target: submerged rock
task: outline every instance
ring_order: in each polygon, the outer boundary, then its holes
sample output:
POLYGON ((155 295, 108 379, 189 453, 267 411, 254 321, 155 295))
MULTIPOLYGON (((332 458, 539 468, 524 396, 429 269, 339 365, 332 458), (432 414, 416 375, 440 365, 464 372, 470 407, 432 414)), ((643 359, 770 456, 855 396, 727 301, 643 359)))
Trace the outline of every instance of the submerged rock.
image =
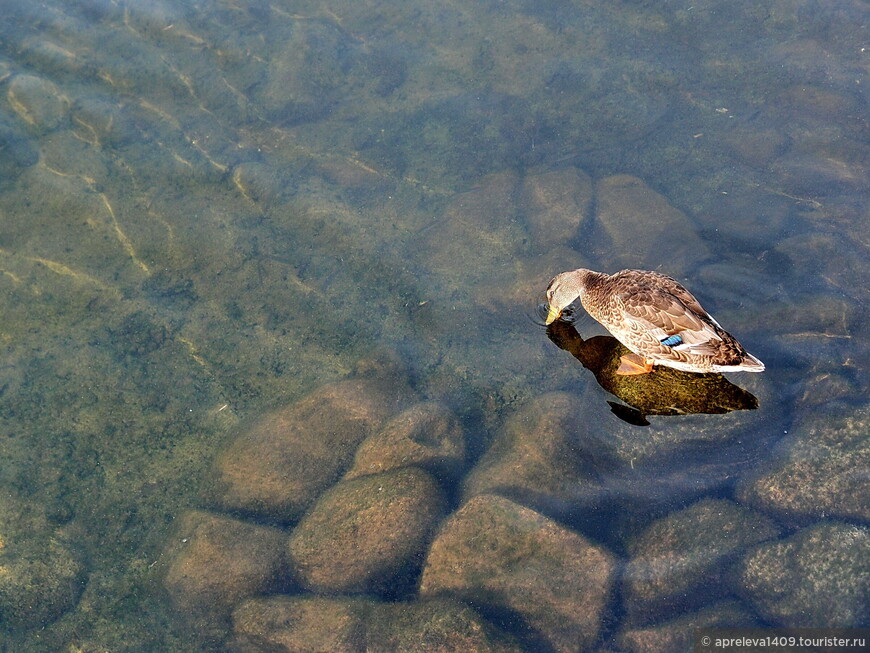
POLYGON ((401 407, 410 392, 399 376, 388 381, 372 378, 348 379, 323 386, 295 403, 271 413, 243 431, 217 459, 215 467, 215 480, 206 497, 211 504, 224 510, 254 515, 285 523, 298 519, 322 491, 334 483, 350 462, 359 443, 382 426, 387 418, 401 407))
POLYGON ((594 481, 596 474, 591 461, 584 457, 583 452, 577 445, 578 433, 582 428, 585 407, 578 397, 570 393, 554 392, 535 398, 510 417, 494 443, 466 478, 463 487, 463 495, 466 501, 479 494, 497 493, 549 514, 564 515, 579 498, 588 493, 588 483, 594 481))
POLYGON ((490 313, 498 323, 505 323, 514 320, 521 324, 524 332, 527 324, 526 316, 536 301, 544 301, 546 287, 551 278, 560 272, 581 267, 591 267, 590 263, 577 251, 562 245, 555 245, 539 255, 513 257, 509 268, 505 269, 503 275, 483 280, 471 290, 475 306, 490 313))
POLYGON ((367 653, 504 653, 521 653, 522 649, 513 638, 505 634, 482 618, 470 607, 461 602, 443 598, 436 598, 406 603, 383 604, 374 612, 384 615, 369 624, 369 647, 367 653))
POLYGON ((739 566, 740 591, 747 598, 758 613, 773 624, 784 627, 870 627, 870 529, 838 522, 821 522, 813 526, 799 531, 785 540, 762 544, 744 557, 739 566))
POLYGON ((8 181, 13 180, 20 175, 22 171, 38 162, 39 154, 22 131, 23 127, 14 129, 0 120, 0 174, 8 181))
POLYGON ((860 320, 853 302, 827 293, 817 293, 786 299, 781 297, 768 303, 763 314, 758 316, 757 325, 774 336, 775 341, 781 342, 788 349, 810 348, 817 341, 848 339, 859 329, 860 320))
POLYGON ((772 163, 771 169, 777 183, 784 187, 787 192, 800 196, 827 196, 841 192, 860 192, 870 184, 870 175, 866 166, 860 161, 852 161, 824 151, 810 153, 790 152, 772 163))
POLYGON ((354 58, 354 47, 346 32, 337 25, 327 20, 296 20, 286 32, 283 50, 275 53, 270 61, 266 78, 258 95, 259 100, 271 118, 280 122, 295 123, 319 119, 328 114, 338 100, 349 88, 347 72, 354 58))
POLYGON ((365 653, 367 616, 372 602, 366 599, 276 596, 247 599, 232 613, 234 638, 232 650, 242 653, 261 653, 279 651, 320 651, 334 653, 365 653))
POLYGON ((770 323, 765 321, 770 317, 771 306, 784 300, 782 288, 769 282, 769 277, 767 273, 742 264, 738 262, 714 262, 701 266, 693 276, 692 283, 693 289, 704 306, 711 311, 715 306, 715 316, 722 324, 726 330, 738 335, 742 343, 753 351, 752 343, 746 339, 747 331, 767 329, 772 332, 782 328, 783 322, 770 323))
POLYGON ((667 256, 669 275, 678 275, 709 256, 709 249, 697 234, 697 228, 686 215, 670 204, 667 199, 645 184, 641 179, 628 175, 617 175, 601 179, 596 185, 597 210, 595 220, 607 243, 598 243, 595 249, 616 253, 616 258, 610 258, 606 271, 611 273, 623 268, 657 269, 661 266, 663 253, 667 256))
POLYGON ((285 569, 284 546, 286 534, 282 531, 200 511, 189 511, 180 517, 176 533, 168 547, 170 562, 163 582, 179 620, 198 631, 205 640, 219 641, 225 637, 229 628, 229 617, 233 608, 246 597, 277 590, 285 584, 285 569))
POLYGON ((487 281, 510 265, 513 258, 518 255, 526 238, 525 229, 517 215, 517 191, 520 178, 514 173, 502 173, 485 176, 474 189, 457 195, 447 207, 442 218, 433 227, 422 232, 420 247, 423 259, 431 272, 464 289, 473 284, 487 281))
POLYGON ((809 117, 820 119, 825 125, 838 124, 845 125, 852 121, 861 112, 861 107, 856 97, 849 93, 839 92, 823 84, 814 85, 803 82, 782 90, 776 96, 774 103, 778 110, 787 115, 789 119, 812 123, 809 117))
POLYGON ((332 653, 494 653, 519 653, 521 649, 508 637, 486 622, 469 607, 459 602, 442 599, 428 600, 405 603, 383 603, 361 598, 269 597, 246 600, 233 614, 235 633, 233 650, 245 653, 320 651, 332 653))
POLYGON ((144 138, 129 110, 124 107, 120 102, 107 98, 92 95, 88 95, 77 99, 71 108, 73 130, 81 140, 96 146, 111 146, 118 147, 126 145, 138 139, 144 138))
POLYGON ((694 651, 695 630, 699 628, 746 628, 759 626, 757 620, 738 601, 723 601, 693 613, 689 613, 672 620, 641 628, 626 628, 615 637, 621 651, 628 653, 690 653, 694 651))
POLYGON ((546 251, 553 247, 567 244, 576 237, 581 226, 588 217, 593 197, 593 188, 592 181, 588 174, 576 168, 568 168, 525 177, 521 187, 521 201, 524 206, 530 234, 538 251, 546 251))
POLYGON ((822 517, 835 517, 861 520, 870 523, 870 476, 866 473, 870 465, 870 440, 867 436, 868 428, 868 410, 860 409, 849 414, 812 416, 797 423, 789 436, 779 444, 773 455, 773 460, 766 469, 745 479, 738 488, 738 495, 742 501, 787 520, 798 521, 822 517))
POLYGON ((630 558, 623 575, 623 599, 626 608, 635 620, 646 621, 677 606, 700 605, 724 594, 728 588, 722 583, 731 561, 745 548, 778 535, 779 530, 772 521, 759 513, 741 507, 729 501, 706 499, 655 522, 629 544, 630 558))
MULTIPOLYGON (((715 264, 719 264, 725 257, 717 256, 716 248, 725 242, 739 242, 739 249, 750 251, 766 249, 771 242, 778 242, 790 231, 795 201, 770 188, 754 185, 730 187, 727 193, 722 191, 714 198, 708 196, 697 208, 697 221, 705 238, 713 247, 715 264)), ((734 256, 732 260, 733 267, 745 267, 746 260, 734 256)))
POLYGON ((106 156, 96 148, 84 141, 71 129, 64 129, 53 132, 50 139, 44 139, 41 148, 41 161, 46 167, 56 170, 61 170, 68 175, 76 175, 88 178, 90 183, 96 186, 107 182, 109 173, 106 156))
POLYGON ((394 417, 377 433, 366 439, 356 451, 353 465, 345 476, 346 480, 369 474, 383 472, 400 467, 413 466, 424 468, 439 476, 458 474, 464 462, 465 454, 465 439, 463 429, 455 415, 443 404, 432 402, 423 402, 415 405, 394 417))
POLYGON ((793 267, 792 275, 799 279, 813 279, 822 280, 840 291, 843 295, 855 299, 859 298, 859 292, 864 286, 863 282, 870 273, 870 261, 865 254, 865 247, 860 243, 865 242, 870 235, 870 219, 858 219, 846 232, 812 231, 780 240, 774 248, 776 254, 793 267))
POLYGON ((390 175, 379 171, 358 160, 348 157, 323 157, 314 162, 317 172, 330 183, 352 193, 353 197, 361 199, 368 197, 382 198, 383 196, 395 191, 396 182, 390 175))
POLYGON ((254 161, 247 161, 237 165, 233 170, 231 178, 234 186, 245 198, 261 204, 268 210, 277 201, 281 199, 288 185, 287 180, 281 171, 270 165, 254 161))
MULTIPOLYGON (((685 415, 657 418, 654 424, 641 428, 615 410, 602 416, 594 413, 607 410, 607 396, 594 384, 587 384, 583 397, 567 393, 547 393, 528 402, 506 421, 493 444, 466 478, 463 487, 465 499, 484 493, 498 493, 556 518, 570 518, 590 509, 597 511, 624 508, 632 511, 656 503, 669 506, 678 497, 694 497, 725 482, 744 466, 745 450, 763 446, 764 442, 757 438, 746 444, 736 439, 754 419, 735 413, 724 415, 685 415)), ((646 391, 654 390, 656 382, 653 378, 646 391)))
POLYGON ((541 639, 541 645, 559 653, 589 650, 597 641, 602 625, 605 607, 610 596, 616 564, 610 552, 538 513, 501 497, 485 495, 473 498, 449 518, 432 544, 426 562, 420 586, 420 596, 451 596, 499 613, 517 613, 530 630, 523 635, 530 640, 541 639))
POLYGON ((320 498, 293 531, 288 546, 290 567, 297 580, 306 588, 321 592, 365 592, 388 588, 402 571, 408 569, 423 552, 432 530, 443 515, 444 501, 438 484, 428 473, 416 468, 403 468, 339 483, 320 498))
POLYGON ((80 74, 86 63, 86 58, 50 39, 40 30, 40 34, 22 40, 19 47, 19 61, 28 67, 39 70, 53 77, 62 77, 68 74, 80 74))
POLYGON ((744 126, 736 128, 723 134, 721 138, 722 143, 746 164, 758 168, 765 168, 778 156, 784 152, 788 144, 788 139, 781 131, 768 127, 757 128, 744 126))

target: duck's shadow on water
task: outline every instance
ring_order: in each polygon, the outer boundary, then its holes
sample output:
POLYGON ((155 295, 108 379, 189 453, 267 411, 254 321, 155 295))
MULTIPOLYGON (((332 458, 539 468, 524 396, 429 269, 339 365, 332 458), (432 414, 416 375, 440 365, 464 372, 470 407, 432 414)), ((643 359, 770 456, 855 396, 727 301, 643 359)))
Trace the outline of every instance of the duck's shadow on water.
POLYGON ((648 415, 668 416, 694 414, 722 414, 737 410, 752 410, 758 408, 758 400, 754 395, 727 380, 723 375, 716 373, 699 374, 658 366, 649 374, 626 376, 617 374, 621 357, 631 352, 611 336, 597 336, 584 340, 571 322, 558 320, 547 327, 547 336, 555 345, 571 354, 586 368, 592 372, 599 385, 624 403, 608 401, 613 413, 628 423, 640 426, 649 426, 648 415))

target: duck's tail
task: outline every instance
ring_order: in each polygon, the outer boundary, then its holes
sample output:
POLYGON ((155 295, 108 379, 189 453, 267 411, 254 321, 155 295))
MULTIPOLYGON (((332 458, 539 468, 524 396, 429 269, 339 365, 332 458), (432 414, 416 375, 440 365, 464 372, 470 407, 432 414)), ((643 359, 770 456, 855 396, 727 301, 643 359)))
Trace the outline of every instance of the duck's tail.
POLYGON ((745 355, 740 367, 743 371, 756 372, 761 372, 765 370, 765 366, 764 363, 754 356, 747 352, 745 355))
POLYGON ((764 364, 754 356, 748 352, 743 356, 743 360, 739 364, 732 367, 731 372, 764 372, 764 364))
POLYGON ((713 371, 718 372, 761 372, 765 370, 765 366, 764 363, 754 356, 747 352, 744 355, 740 363, 732 365, 713 365, 713 371))

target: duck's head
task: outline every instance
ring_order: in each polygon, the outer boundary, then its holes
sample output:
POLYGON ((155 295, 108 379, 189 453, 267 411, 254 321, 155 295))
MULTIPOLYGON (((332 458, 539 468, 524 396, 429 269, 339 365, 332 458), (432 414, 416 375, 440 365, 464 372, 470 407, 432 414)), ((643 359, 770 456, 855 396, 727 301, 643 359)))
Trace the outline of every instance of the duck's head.
POLYGON ((586 289, 589 280, 600 275, 588 269, 581 268, 571 271, 563 272, 555 276, 551 281, 546 292, 548 304, 548 313, 545 324, 549 325, 561 316, 563 310, 577 299, 581 298, 586 289))

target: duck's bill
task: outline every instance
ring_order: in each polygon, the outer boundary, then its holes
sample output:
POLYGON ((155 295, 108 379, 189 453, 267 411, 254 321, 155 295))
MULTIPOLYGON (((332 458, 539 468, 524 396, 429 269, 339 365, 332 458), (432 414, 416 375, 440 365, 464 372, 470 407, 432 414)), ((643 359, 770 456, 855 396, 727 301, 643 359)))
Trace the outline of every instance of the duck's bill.
POLYGON ((553 322, 560 317, 561 313, 562 312, 551 306, 548 306, 548 313, 545 321, 546 325, 550 325, 553 322))

